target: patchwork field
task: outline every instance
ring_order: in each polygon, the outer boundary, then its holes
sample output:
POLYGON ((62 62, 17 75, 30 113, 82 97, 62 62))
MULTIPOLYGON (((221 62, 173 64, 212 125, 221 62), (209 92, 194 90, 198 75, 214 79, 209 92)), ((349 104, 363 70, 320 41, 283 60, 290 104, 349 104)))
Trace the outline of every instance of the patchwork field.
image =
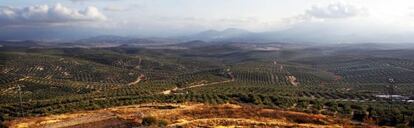
POLYGON ((133 125, 141 125, 141 120, 146 116, 137 116, 132 119, 126 119, 128 113, 118 114, 117 106, 157 103, 174 104, 182 107, 167 110, 144 107, 136 110, 125 109, 134 114, 142 109, 150 109, 150 115, 159 112, 167 115, 153 115, 158 119, 163 119, 168 126, 181 125, 190 127, 194 125, 209 126, 213 125, 238 126, 260 125, 269 126, 325 126, 346 125, 341 122, 337 122, 335 118, 341 118, 346 121, 351 121, 350 125, 403 126, 411 127, 414 123, 414 58, 406 55, 414 51, 410 50, 394 51, 378 49, 378 50, 355 48, 343 49, 339 47, 324 48, 280 43, 223 43, 209 43, 202 45, 183 44, 169 44, 184 49, 159 49, 140 47, 76 48, 64 48, 0 47, 0 54, 0 124, 17 126, 19 121, 29 121, 20 125, 36 126, 41 125, 84 127, 105 127, 113 124, 125 127, 133 125), (322 118, 322 122, 311 120, 303 122, 289 119, 294 112, 322 118), (247 109, 250 111, 234 108, 219 108, 229 104, 247 109), (203 104, 199 107, 214 112, 214 116, 205 111, 196 109, 198 104, 203 104), (195 111, 182 113, 186 108, 191 108, 195 111), (60 118, 42 121, 45 116, 49 118, 60 118), (267 109, 275 116, 266 115, 267 109), (30 121, 26 116, 41 121, 30 121), (240 113, 240 116, 229 114, 222 113, 240 113), (83 123, 70 117, 80 118, 83 123), (50 116, 50 115, 65 114, 62 116, 50 116), (173 115, 181 118, 172 119, 173 115), (193 103, 188 106, 182 103, 193 103), (178 115, 172 114, 180 110, 178 115))

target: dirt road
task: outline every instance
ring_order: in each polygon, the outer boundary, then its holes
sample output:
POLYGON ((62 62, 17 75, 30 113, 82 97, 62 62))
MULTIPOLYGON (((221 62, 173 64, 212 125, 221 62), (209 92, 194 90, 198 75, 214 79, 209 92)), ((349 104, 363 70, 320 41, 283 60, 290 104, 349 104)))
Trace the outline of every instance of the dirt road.
POLYGON ((136 81, 131 82, 127 84, 129 86, 137 84, 142 80, 144 80, 142 79, 146 76, 142 74, 136 79, 136 81))
POLYGON ((219 84, 231 82, 235 81, 234 80, 233 78, 232 80, 228 80, 216 82, 208 83, 206 84, 202 83, 204 84, 199 84, 195 85, 182 88, 175 87, 174 89, 171 89, 160 92, 162 94, 167 95, 175 92, 178 91, 186 90, 187 89, 200 87, 219 84))

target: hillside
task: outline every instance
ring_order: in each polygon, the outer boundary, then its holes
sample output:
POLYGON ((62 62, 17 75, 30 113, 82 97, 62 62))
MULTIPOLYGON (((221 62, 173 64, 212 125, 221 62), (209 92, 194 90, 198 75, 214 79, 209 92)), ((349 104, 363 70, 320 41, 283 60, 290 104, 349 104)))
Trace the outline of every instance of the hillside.
POLYGON ((140 126, 153 127, 233 127, 247 127, 253 125, 257 127, 302 127, 306 128, 323 127, 330 128, 339 127, 345 124, 350 127, 363 126, 370 126, 365 124, 353 124, 348 120, 338 118, 319 114, 310 114, 299 112, 287 111, 247 106, 243 106, 232 104, 212 105, 188 103, 184 103, 182 104, 145 104, 124 106, 92 111, 78 112, 68 114, 52 115, 44 117, 24 118, 12 121, 7 123, 9 127, 14 128, 31 126, 32 127, 61 127, 72 128, 81 127, 85 128, 100 127, 136 127, 140 126))
MULTIPOLYGON (((131 46, 74 48, 45 46, 33 47, 20 47, 8 46, 0 47, 0 106, 1 120, 8 122, 22 122, 34 120, 42 120, 50 115, 69 113, 76 113, 80 111, 89 111, 112 121, 116 124, 123 121, 103 111, 119 106, 153 103, 167 103, 178 104, 190 102, 195 104, 204 103, 202 108, 213 109, 218 104, 217 115, 205 115, 205 117, 192 117, 192 121, 179 123, 178 119, 165 118, 172 115, 157 115, 156 117, 167 120, 168 125, 178 124, 186 126, 200 125, 245 125, 268 124, 276 126, 316 126, 323 125, 328 127, 336 125, 343 126, 349 124, 328 120, 332 117, 337 117, 347 121, 352 121, 352 125, 378 125, 382 126, 413 125, 414 75, 414 59, 408 55, 413 51, 409 49, 401 50, 374 48, 366 49, 359 47, 328 46, 326 47, 288 43, 203 42, 195 41, 206 45, 185 45, 186 43, 169 44, 167 48, 156 48, 152 46, 131 46), (324 123, 316 125, 313 119, 308 122, 294 121, 289 114, 274 118, 268 119, 266 114, 250 115, 246 111, 221 109, 223 103, 246 107, 262 112, 261 108, 268 108, 272 111, 294 113, 299 111, 300 115, 321 117, 324 123), (221 112, 240 112, 241 117, 225 117, 221 112), (251 116, 256 117, 252 119, 239 119, 251 116), (170 47, 182 47, 177 49, 170 47), (234 122, 245 122, 240 124, 234 122)), ((195 115, 203 110, 190 111, 195 115)), ((81 125, 89 126, 94 125, 86 123, 81 125)), ((150 110, 156 112, 160 110, 150 110)))

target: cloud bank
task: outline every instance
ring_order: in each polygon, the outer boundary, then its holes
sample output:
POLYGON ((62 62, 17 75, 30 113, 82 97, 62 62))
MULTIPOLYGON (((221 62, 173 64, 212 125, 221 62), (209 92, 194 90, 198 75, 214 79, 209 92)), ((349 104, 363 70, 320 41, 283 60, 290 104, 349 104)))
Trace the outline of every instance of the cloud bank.
POLYGON ((356 7, 356 6, 344 3, 339 2, 337 3, 332 3, 328 5, 324 6, 314 6, 307 10, 306 9, 305 15, 315 18, 328 19, 348 18, 354 17, 365 13, 365 10, 362 8, 356 7))
POLYGON ((304 10, 301 14, 283 19, 281 21, 289 26, 291 25, 304 24, 308 23, 311 24, 315 22, 324 22, 328 21, 333 22, 348 22, 349 24, 353 24, 353 23, 352 19, 358 17, 365 17, 365 20, 369 15, 367 14, 369 14, 366 8, 360 7, 355 5, 349 4, 342 2, 335 2, 337 3, 332 3, 324 5, 314 5, 309 8, 304 10))
POLYGON ((60 24, 76 22, 86 22, 101 21, 106 19, 106 16, 101 13, 96 7, 91 6, 81 10, 74 9, 66 7, 60 4, 57 4, 53 6, 43 5, 39 5, 29 6, 21 8, 11 7, 10 6, 0 7, 0 26, 26 25, 35 24, 60 24))

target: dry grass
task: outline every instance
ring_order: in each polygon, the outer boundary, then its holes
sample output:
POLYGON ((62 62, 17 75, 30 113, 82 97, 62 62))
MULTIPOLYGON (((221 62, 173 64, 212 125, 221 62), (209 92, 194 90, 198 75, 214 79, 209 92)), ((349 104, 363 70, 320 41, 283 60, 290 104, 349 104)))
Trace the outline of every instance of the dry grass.
POLYGON ((264 109, 252 106, 243 106, 232 104, 212 105, 187 103, 185 104, 146 104, 118 107, 100 110, 68 114, 56 115, 44 117, 37 117, 18 119, 7 123, 11 128, 24 127, 81 127, 102 126, 123 127, 140 124, 143 117, 151 116, 164 121, 168 122, 168 127, 174 127, 178 126, 189 127, 245 127, 250 126, 269 127, 273 127, 277 126, 282 127, 307 127, 311 128, 328 127, 342 127, 341 121, 332 117, 321 115, 308 114, 299 112, 285 111, 273 109, 264 109))

